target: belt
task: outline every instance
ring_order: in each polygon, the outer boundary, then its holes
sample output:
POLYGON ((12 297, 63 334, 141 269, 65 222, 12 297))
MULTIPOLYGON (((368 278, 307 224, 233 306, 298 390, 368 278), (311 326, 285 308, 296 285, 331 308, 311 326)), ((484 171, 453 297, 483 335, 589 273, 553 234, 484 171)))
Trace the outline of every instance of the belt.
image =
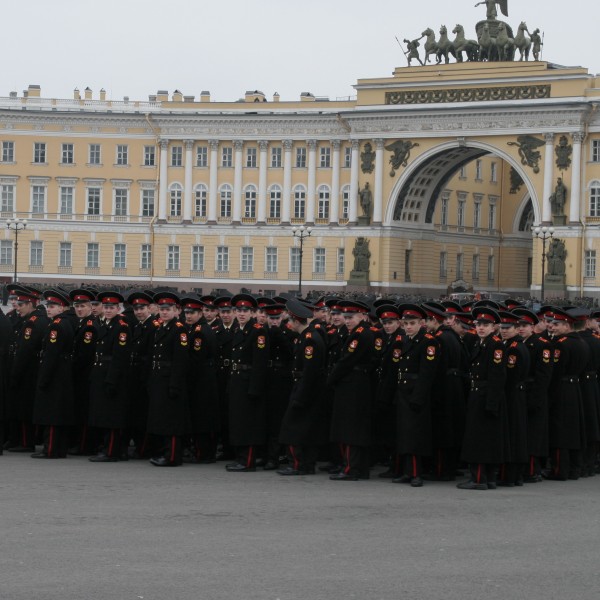
POLYGON ((248 371, 252 369, 252 365, 233 363, 231 366, 231 370, 234 372, 241 371, 248 371))
POLYGON ((219 367, 221 368, 225 367, 229 367, 230 363, 231 363, 230 359, 222 359, 220 360, 219 361, 219 367))
POLYGON ((487 388, 487 381, 471 380, 471 391, 477 391, 482 390, 487 388))
POLYGON ((171 367, 171 361, 161 361, 153 360, 151 363, 153 371, 154 370, 159 370, 162 368, 167 368, 171 367))
POLYGON ((561 381, 567 383, 579 383, 579 378, 575 376, 566 376, 561 378, 561 381))
POLYGON ((289 368, 291 363, 287 363, 269 360, 268 362, 267 360, 267 367, 274 368, 289 368))
POLYGON ((292 372, 292 376, 294 380, 298 380, 303 377, 303 371, 293 370, 292 372))
POLYGON ((398 371, 398 381, 417 380, 419 376, 417 374, 398 371))
POLYGON ((596 380, 597 378, 597 373, 594 371, 590 372, 586 372, 583 377, 587 380, 596 380))
POLYGON ((108 355, 104 355, 96 353, 95 356, 95 362, 98 363, 107 362, 111 360, 112 360, 112 356, 108 355))

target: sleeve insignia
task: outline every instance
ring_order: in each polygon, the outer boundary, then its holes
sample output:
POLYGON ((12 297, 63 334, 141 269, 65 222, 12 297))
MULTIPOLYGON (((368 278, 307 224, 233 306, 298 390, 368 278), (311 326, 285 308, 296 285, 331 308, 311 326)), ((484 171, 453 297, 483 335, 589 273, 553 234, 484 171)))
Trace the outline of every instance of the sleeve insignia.
POLYGON ((560 343, 564 342, 567 338, 566 336, 561 338, 557 341, 560 343))
POLYGON ((195 339, 194 337, 194 346, 193 346, 195 351, 199 351, 201 350, 202 340, 200 337, 196 337, 195 339))
POLYGON ((517 356, 513 354, 509 354, 508 356, 507 363, 507 367, 510 368, 514 368, 517 362, 517 356))
POLYGON ((195 326, 194 331, 196 332, 200 332, 202 327, 199 323, 198 325, 195 326))
POLYGON ((61 321, 61 319, 59 318, 55 318, 57 319, 54 319, 53 323, 56 324, 60 323, 61 321))
POLYGON ((348 347, 349 352, 354 352, 354 351, 358 345, 358 341, 359 340, 355 339, 351 341, 348 347))
POLYGON ((399 362, 401 354, 401 349, 394 349, 392 355, 392 361, 396 363, 399 362))
POLYGON ((428 346, 426 350, 427 360, 434 360, 435 356, 435 346, 428 346))
POLYGON ((356 329, 357 334, 358 333, 362 333, 360 332, 364 331, 364 327, 361 326, 356 329))
POLYGON ((88 326, 93 326, 93 320, 88 320, 86 324, 88 326))
POLYGON ((540 335, 539 340, 545 343, 549 343, 548 339, 541 336, 540 335))
POLYGON ((431 334, 427 333, 425 334, 425 338, 430 339, 434 339, 434 338, 431 334))
POLYGON ((398 334, 395 339, 395 341, 402 341, 402 336, 399 334, 398 334))
POLYGON ((176 327, 181 327, 179 328, 183 327, 183 325, 180 321, 176 321, 176 327))
POLYGON ((512 348, 518 347, 516 346, 518 345, 516 341, 515 341, 509 346, 512 348))
POLYGON ((119 341, 119 345, 123 346, 126 345, 127 339, 127 333, 125 332, 120 332, 119 335, 118 339, 119 341))
POLYGON ((128 329, 128 325, 126 321, 120 319, 119 322, 120 325, 124 327, 127 327, 128 329))
POLYGON ((382 349, 383 345, 383 340, 380 338, 376 338, 375 343, 375 350, 379 351, 382 349))
POLYGON ((261 324, 257 323, 255 323, 254 326, 254 328, 258 329, 262 329, 264 327, 261 324))
POLYGON ((550 349, 544 349, 542 353, 543 362, 548 363, 550 359, 551 355, 551 353, 550 349))
POLYGON ((494 341, 498 342, 502 342, 501 338, 497 337, 499 336, 494 335, 493 338, 494 341))
POLYGON ((307 339, 311 339, 312 337, 312 333, 310 332, 306 332, 305 337, 307 339))
POLYGON ((494 352, 493 359, 494 363, 498 364, 502 361, 503 351, 504 350, 499 349, 495 349, 494 352))
POLYGON ((266 340, 265 336, 261 335, 257 337, 257 345, 259 349, 264 349, 266 344, 266 340))
POLYGON ((559 349, 555 349, 554 354, 554 362, 558 362, 560 358, 561 351, 559 349))
POLYGON ((37 320, 37 316, 33 315, 34 316, 31 316, 29 320, 32 322, 35 322, 37 320))
POLYGON ((182 346, 187 346, 188 341, 187 338, 187 334, 182 332, 180 335, 180 342, 182 346))
POLYGON ((93 336, 93 332, 91 331, 86 331, 84 334, 83 342, 87 344, 89 344, 92 340, 93 336))
POLYGON ((32 330, 31 326, 24 329, 24 339, 29 340, 31 336, 32 330))
POLYGON ((313 346, 306 346, 305 351, 305 358, 310 360, 311 359, 313 358, 314 349, 313 346))
POLYGON ((58 331, 56 330, 51 330, 50 333, 49 338, 51 343, 55 343, 57 339, 58 335, 58 331))

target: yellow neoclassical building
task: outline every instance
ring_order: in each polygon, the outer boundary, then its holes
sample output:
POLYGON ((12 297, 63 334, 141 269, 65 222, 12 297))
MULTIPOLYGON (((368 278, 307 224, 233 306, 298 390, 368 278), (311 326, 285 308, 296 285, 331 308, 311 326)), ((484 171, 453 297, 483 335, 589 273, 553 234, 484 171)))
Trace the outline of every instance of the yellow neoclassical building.
MULTIPOLYGON (((531 225, 554 225, 554 237, 564 242, 563 269, 546 288, 546 295, 595 296, 600 292, 595 255, 600 249, 600 80, 582 68, 563 67, 545 62, 471 63, 399 68, 388 78, 357 80, 355 98, 335 100, 304 93, 292 102, 251 90, 236 102, 213 102, 208 91, 194 97, 160 90, 146 101, 108 100, 104 91, 75 90, 72 99, 46 99, 38 85, 0 98, 0 217, 27 219, 27 227, 18 233, 18 277, 25 282, 112 282, 130 286, 167 285, 183 289, 247 289, 278 292, 297 289, 300 266, 300 241, 292 232, 293 226, 311 226, 311 235, 303 243, 302 275, 305 289, 346 290, 366 283, 372 292, 443 294, 450 283, 461 279, 476 289, 538 295, 542 284, 542 242, 531 237, 531 225), (361 270, 357 243, 368 241, 368 275, 357 279, 351 271, 361 270), (558 212, 551 201, 559 176, 567 189, 558 212)), ((15 271, 15 230, 6 226, 0 240, 0 273, 7 282, 15 271)))

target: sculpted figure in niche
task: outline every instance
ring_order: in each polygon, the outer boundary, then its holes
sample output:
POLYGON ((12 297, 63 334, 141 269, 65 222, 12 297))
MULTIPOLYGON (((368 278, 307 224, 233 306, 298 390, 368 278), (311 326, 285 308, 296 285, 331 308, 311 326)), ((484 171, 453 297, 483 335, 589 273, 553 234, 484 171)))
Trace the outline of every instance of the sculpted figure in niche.
POLYGON ((547 254, 548 262, 548 275, 553 276, 561 276, 565 274, 565 269, 566 249, 563 241, 559 239, 553 239, 547 254))
POLYGON ((371 255, 368 245, 369 245, 369 241, 363 237, 358 237, 355 242, 355 246, 353 250, 354 260, 354 271, 359 272, 369 272, 369 263, 371 255))
POLYGON ((564 216, 564 208, 566 200, 567 190, 565 186, 561 177, 557 178, 557 184, 555 188, 555 191, 551 194, 550 199, 552 214, 555 216, 564 216))
POLYGON ((358 194, 362 211, 364 216, 369 217, 371 213, 372 197, 372 193, 369 186, 369 183, 367 182, 362 190, 359 189, 358 194))

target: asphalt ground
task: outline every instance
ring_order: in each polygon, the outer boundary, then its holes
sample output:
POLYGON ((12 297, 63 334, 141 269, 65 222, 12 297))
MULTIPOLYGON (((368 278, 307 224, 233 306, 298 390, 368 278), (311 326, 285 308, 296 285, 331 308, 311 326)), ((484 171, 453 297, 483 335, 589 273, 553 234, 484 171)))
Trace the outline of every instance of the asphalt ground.
POLYGON ((39 460, 6 452, 0 459, 0 600, 106 599, 114 600, 274 600, 503 599, 598 599, 600 595, 600 476, 571 482, 547 482, 493 491, 461 491, 451 483, 428 483, 419 490, 376 478, 377 468, 369 481, 331 482, 326 475, 284 478, 272 472, 226 473, 223 463, 165 468, 152 467, 145 460, 92 465, 84 456, 58 460, 39 460))

